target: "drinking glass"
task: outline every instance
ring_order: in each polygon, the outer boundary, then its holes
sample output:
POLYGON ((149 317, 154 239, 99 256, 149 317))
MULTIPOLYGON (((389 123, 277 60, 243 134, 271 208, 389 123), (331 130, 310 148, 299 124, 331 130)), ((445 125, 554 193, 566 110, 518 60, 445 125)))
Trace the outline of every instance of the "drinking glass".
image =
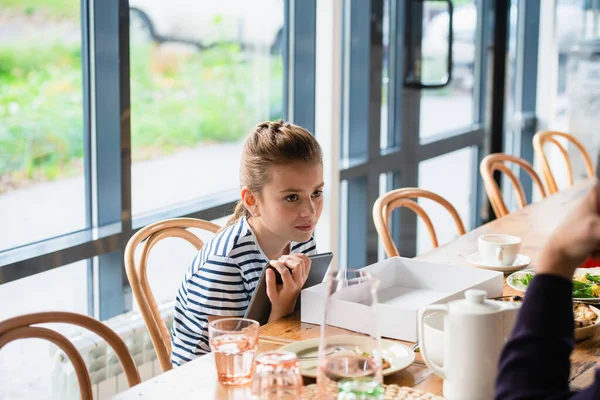
POLYGON ((238 385, 246 383, 252 380, 253 375, 256 351, 258 343, 258 337, 259 323, 253 320, 241 318, 226 318, 213 321, 209 323, 209 342, 211 350, 214 354, 219 382, 226 385, 238 385))
POLYGON ((321 399, 337 399, 344 386, 354 386, 359 381, 361 387, 368 386, 370 391, 382 386, 382 372, 381 343, 377 319, 377 290, 380 282, 368 273, 359 270, 330 271, 327 277, 328 287, 323 320, 321 327, 319 350, 319 366, 317 372, 317 383, 321 399))
POLYGON ((253 380, 253 394, 257 400, 300 400, 302 395, 303 381, 300 371, 298 359, 295 353, 282 351, 271 351, 262 353, 257 356, 255 372, 253 380))

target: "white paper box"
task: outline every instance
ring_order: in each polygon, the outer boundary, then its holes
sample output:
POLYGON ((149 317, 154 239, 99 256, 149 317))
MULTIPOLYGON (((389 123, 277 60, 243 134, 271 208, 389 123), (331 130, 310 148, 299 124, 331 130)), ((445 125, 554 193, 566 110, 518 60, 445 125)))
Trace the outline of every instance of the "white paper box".
MULTIPOLYGON (((443 303, 464 297, 464 291, 473 288, 486 290, 488 297, 501 296, 503 291, 503 273, 469 267, 427 262, 408 258, 394 257, 363 268, 366 271, 378 278, 380 282, 378 293, 377 317, 381 336, 415 342, 417 341, 417 324, 418 310, 430 304, 443 303)), ((339 297, 332 304, 333 311, 329 323, 336 326, 358 332, 366 333, 365 321, 368 307, 360 302, 364 299, 357 298, 355 292, 349 291, 341 301, 339 297)), ((323 321, 327 283, 323 283, 303 290, 301 294, 301 321, 320 325, 323 321)))

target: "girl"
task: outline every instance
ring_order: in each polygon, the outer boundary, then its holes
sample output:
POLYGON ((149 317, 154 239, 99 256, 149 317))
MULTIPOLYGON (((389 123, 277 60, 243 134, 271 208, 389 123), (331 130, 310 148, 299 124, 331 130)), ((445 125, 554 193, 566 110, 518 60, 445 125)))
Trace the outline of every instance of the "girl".
POLYGON ((322 151, 313 135, 301 127, 280 121, 260 123, 245 142, 241 163, 241 199, 226 227, 204 246, 190 265, 177 295, 172 333, 172 364, 180 365, 210 351, 208 339, 208 322, 216 317, 239 317, 244 315, 263 269, 268 262, 282 274, 283 285, 276 284, 274 271, 268 269, 266 277, 267 294, 272 304, 270 322, 291 313, 310 269, 309 255, 317 253, 312 233, 323 208, 322 195, 323 186, 322 151))

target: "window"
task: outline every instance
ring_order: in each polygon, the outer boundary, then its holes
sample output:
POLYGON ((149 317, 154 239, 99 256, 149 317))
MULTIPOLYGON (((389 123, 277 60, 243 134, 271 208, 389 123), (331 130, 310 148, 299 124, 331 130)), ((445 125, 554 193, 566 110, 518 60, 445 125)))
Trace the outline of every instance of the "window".
MULTIPOLYGON (((487 73, 484 39, 490 26, 489 4, 481 1, 455 1, 454 30, 454 77, 445 87, 438 87, 447 80, 448 46, 450 20, 446 2, 397 2, 391 1, 365 2, 358 0, 343 1, 343 39, 340 154, 340 265, 355 268, 376 262, 382 255, 371 211, 378 196, 399 187, 420 187, 434 191, 456 203, 461 212, 467 229, 477 225, 481 219, 477 206, 480 202, 476 164, 482 156, 485 133, 482 125, 485 106, 484 92, 487 73), (439 170, 449 168, 455 172, 452 186, 466 189, 460 197, 453 196, 439 170)), ((391 232, 401 256, 411 257, 424 248, 416 215, 407 209, 395 211, 391 219, 391 232)), ((440 239, 446 241, 453 236, 451 231, 443 230, 440 239)))
POLYGON ((83 229, 87 226, 85 177, 82 53, 80 5, 78 0, 51 1, 29 0, 18 1, 6 0, 1 2, 0 23, 2 30, 0 34, 0 220, 6 228, 0 234, 0 251, 83 229))
POLYGON ((230 189, 237 189, 239 180, 239 161, 245 137, 258 122, 284 117, 284 77, 283 70, 284 2, 280 0, 262 0, 249 2, 245 0, 180 0, 164 3, 135 0, 130 2, 131 30, 130 34, 131 72, 132 209, 135 215, 145 213, 230 189))
MULTIPOLYGON (((37 274, 87 259, 94 272, 81 284, 94 289, 94 295, 81 301, 94 317, 105 320, 132 308, 123 269, 123 250, 134 232, 147 224, 167 218, 188 217, 213 220, 229 214, 239 194, 239 160, 244 139, 254 126, 265 120, 284 118, 314 131, 316 1, 263 0, 251 2, 239 0, 207 1, 175 0, 167 3, 132 0, 128 2, 32 0, 0 0, 0 220, 8 227, 0 235, 0 297, 10 283, 24 281, 37 274)), ((166 294, 170 287, 167 281, 158 291, 166 294)))
MULTIPOLYGON (((421 162, 419 166, 419 188, 431 191, 441 196, 450 202, 456 209, 466 229, 474 225, 472 219, 476 205, 475 198, 476 185, 472 185, 477 176, 477 147, 468 147, 421 162), (440 171, 444 171, 444 175, 454 177, 451 179, 438 179, 440 171)), ((418 200, 433 222, 440 246, 457 238, 458 234, 454 221, 448 212, 441 206, 427 199, 418 200)), ((417 254, 422 254, 431 248, 431 242, 425 225, 422 219, 418 219, 417 232, 417 254)))
MULTIPOLYGON (((420 142, 430 142, 435 135, 447 132, 471 127, 476 120, 474 108, 475 84, 475 64, 477 37, 478 12, 476 2, 471 0, 454 1, 453 22, 453 51, 452 80, 448 86, 438 89, 427 89, 422 92, 420 111, 420 142)), ((426 84, 433 84, 443 82, 447 73, 448 46, 449 34, 449 16, 445 2, 425 2, 423 9, 423 31, 421 80, 426 84)))

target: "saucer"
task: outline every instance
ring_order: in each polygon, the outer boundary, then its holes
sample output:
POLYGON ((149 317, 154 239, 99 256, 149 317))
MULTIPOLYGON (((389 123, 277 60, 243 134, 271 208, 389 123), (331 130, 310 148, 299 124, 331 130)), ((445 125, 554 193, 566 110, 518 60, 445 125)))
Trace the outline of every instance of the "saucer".
POLYGON ((467 257, 467 261, 472 264, 479 268, 503 272, 512 272, 520 270, 530 265, 531 260, 527 255, 519 254, 515 260, 512 265, 507 266, 497 265, 491 265, 483 261, 479 252, 476 252, 467 257))

